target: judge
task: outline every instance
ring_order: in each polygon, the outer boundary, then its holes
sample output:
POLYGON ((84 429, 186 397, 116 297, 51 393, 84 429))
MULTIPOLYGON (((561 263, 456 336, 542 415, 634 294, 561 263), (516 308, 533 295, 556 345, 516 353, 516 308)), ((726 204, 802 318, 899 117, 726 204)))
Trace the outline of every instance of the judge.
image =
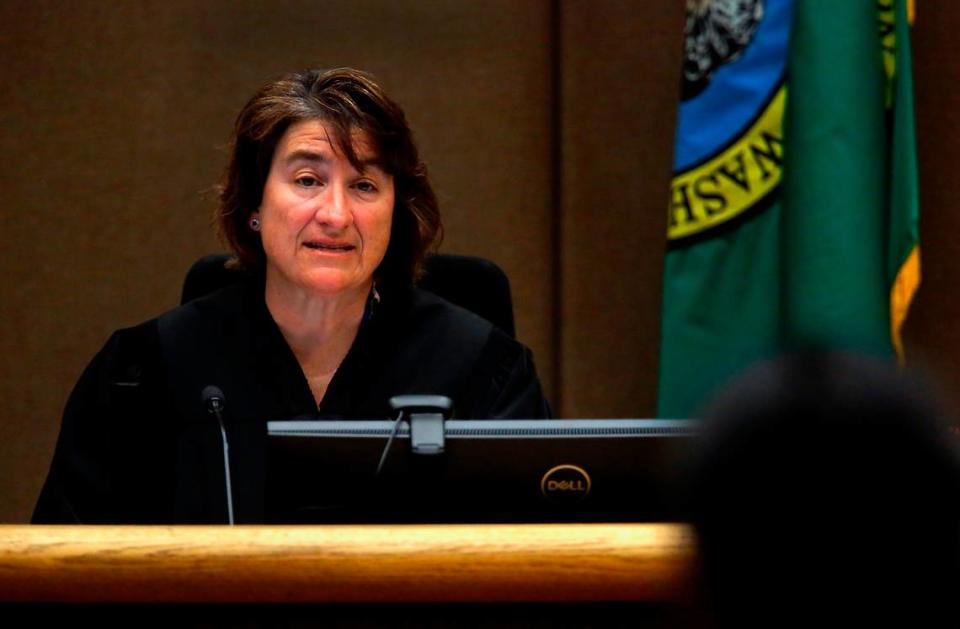
POLYGON ((224 472, 219 428, 202 401, 202 390, 213 385, 222 391, 236 522, 264 522, 265 425, 268 420, 298 418, 386 418, 390 396, 411 393, 441 394, 452 398, 457 416, 469 418, 536 418, 550 416, 529 350, 483 319, 413 287, 425 255, 437 237, 441 223, 436 199, 403 112, 368 74, 350 69, 293 73, 263 87, 239 113, 216 217, 220 233, 235 255, 232 263, 245 269, 244 280, 131 328, 117 331, 88 366, 67 403, 53 462, 34 514, 33 522, 88 523, 184 523, 225 521, 224 472))

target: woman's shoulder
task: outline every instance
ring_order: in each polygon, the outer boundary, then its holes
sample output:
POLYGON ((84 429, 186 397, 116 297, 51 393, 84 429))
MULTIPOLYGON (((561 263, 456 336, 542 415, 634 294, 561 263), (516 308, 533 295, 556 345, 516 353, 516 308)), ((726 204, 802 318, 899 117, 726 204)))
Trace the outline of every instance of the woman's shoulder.
POLYGON ((404 338, 414 341, 421 341, 433 347, 444 349, 454 348, 461 357, 493 352, 499 355, 519 356, 530 352, 522 343, 487 319, 436 294, 423 289, 413 288, 406 291, 384 296, 385 327, 394 338, 404 338))
POLYGON ((230 326, 230 321, 238 318, 242 306, 243 292, 236 287, 231 287, 173 308, 157 316, 134 325, 117 329, 110 336, 91 362, 91 366, 111 380, 133 380, 144 372, 156 368, 157 364, 163 362, 171 347, 179 346, 197 348, 210 342, 219 335, 213 333, 230 326))
POLYGON ((416 363, 426 368, 439 383, 450 379, 449 390, 459 390, 459 406, 463 416, 484 417, 504 417, 509 416, 540 417, 549 415, 549 409, 543 398, 531 351, 523 344, 487 320, 428 291, 416 289, 410 292, 400 328, 394 330, 405 348, 417 347, 416 363))
POLYGON ((423 341, 437 348, 454 351, 463 357, 486 355, 492 352, 498 356, 508 356, 517 357, 529 351, 523 344, 488 320, 469 310, 428 291, 416 288, 411 290, 403 306, 399 308, 401 315, 393 317, 392 326, 396 326, 393 333, 400 337, 423 341))
MULTIPOLYGON (((165 312, 156 318, 157 324, 161 329, 180 328, 184 327, 218 325, 227 320, 249 315, 255 296, 253 289, 244 282, 238 282, 201 297, 189 301, 165 312)), ((262 298, 260 300, 262 308, 262 298)))
POLYGON ((452 333, 465 334, 473 336, 484 337, 488 336, 496 326, 486 319, 429 291, 415 288, 410 292, 409 303, 409 315, 412 321, 419 321, 434 327, 436 331, 448 331, 452 333))

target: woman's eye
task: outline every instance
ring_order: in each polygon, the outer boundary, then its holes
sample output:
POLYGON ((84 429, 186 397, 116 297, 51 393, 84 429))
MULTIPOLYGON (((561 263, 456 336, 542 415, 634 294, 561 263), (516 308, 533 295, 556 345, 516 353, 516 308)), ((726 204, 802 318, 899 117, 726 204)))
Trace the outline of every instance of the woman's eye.
POLYGON ((312 176, 302 176, 295 179, 295 182, 299 185, 303 187, 314 187, 320 184, 318 179, 312 176))
POLYGON ((376 192, 377 188, 372 182, 366 181, 362 181, 355 184, 356 189, 363 193, 371 193, 376 192))

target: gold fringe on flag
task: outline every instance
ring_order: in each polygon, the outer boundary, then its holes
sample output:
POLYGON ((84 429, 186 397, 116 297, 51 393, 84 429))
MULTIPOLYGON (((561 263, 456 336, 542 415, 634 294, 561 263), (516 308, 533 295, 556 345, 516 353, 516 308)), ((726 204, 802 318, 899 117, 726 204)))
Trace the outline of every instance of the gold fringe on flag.
POLYGON ((891 339, 899 362, 902 367, 905 363, 905 357, 902 339, 902 327, 905 321, 914 296, 919 286, 921 279, 919 245, 915 245, 899 270, 890 291, 890 311, 891 339))

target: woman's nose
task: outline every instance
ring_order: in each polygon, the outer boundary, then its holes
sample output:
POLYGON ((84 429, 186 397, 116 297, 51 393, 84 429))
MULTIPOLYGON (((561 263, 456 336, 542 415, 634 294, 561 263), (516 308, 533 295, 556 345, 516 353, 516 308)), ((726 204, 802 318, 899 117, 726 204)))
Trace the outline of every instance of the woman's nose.
POLYGON ((314 219, 322 224, 337 228, 343 228, 349 225, 353 218, 349 207, 349 201, 346 186, 338 183, 331 183, 326 194, 320 196, 314 219))

